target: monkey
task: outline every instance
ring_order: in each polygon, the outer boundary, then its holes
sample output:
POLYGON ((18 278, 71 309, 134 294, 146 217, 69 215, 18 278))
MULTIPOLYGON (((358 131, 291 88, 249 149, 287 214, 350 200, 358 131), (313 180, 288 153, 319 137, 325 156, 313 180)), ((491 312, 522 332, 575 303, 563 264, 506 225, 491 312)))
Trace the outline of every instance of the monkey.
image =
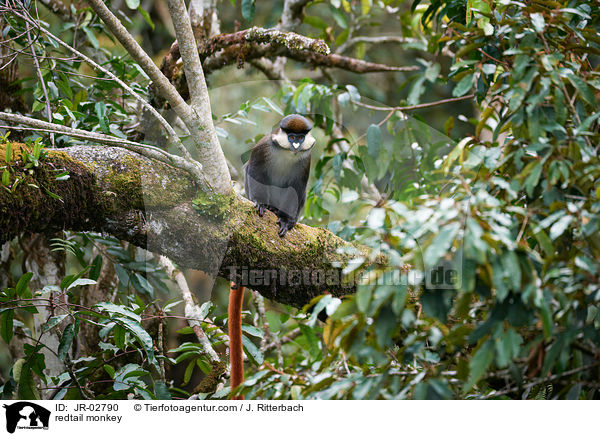
POLYGON ((310 169, 311 151, 316 141, 310 132, 312 128, 311 124, 304 116, 293 114, 283 118, 275 131, 263 137, 252 149, 249 160, 244 167, 245 179, 245 189, 247 197, 254 202, 258 215, 262 217, 266 209, 274 212, 278 218, 279 229, 278 233, 280 237, 284 237, 286 233, 294 227, 304 207, 306 196, 306 190, 310 169))
MULTIPOLYGON (((283 118, 275 131, 263 137, 252 149, 249 160, 244 167, 246 196, 255 203, 257 213, 262 217, 266 209, 278 215, 279 236, 283 237, 297 222, 305 204, 306 188, 310 170, 311 151, 316 141, 310 132, 313 126, 304 116, 293 114, 283 118)), ((230 346, 230 385, 232 391, 244 381, 241 317, 244 291, 244 286, 231 282, 228 313, 228 330, 230 346)), ((232 399, 244 399, 243 395, 231 396, 232 399)))

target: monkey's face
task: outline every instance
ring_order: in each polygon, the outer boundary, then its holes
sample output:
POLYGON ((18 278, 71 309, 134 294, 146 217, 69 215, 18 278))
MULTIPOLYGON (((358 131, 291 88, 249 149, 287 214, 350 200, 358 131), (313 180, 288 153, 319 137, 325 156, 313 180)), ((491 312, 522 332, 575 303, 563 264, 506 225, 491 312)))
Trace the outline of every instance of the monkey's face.
POLYGON ((287 132, 280 128, 273 136, 274 141, 279 147, 296 153, 310 150, 314 145, 316 140, 315 139, 310 132, 305 133, 303 132, 287 132))

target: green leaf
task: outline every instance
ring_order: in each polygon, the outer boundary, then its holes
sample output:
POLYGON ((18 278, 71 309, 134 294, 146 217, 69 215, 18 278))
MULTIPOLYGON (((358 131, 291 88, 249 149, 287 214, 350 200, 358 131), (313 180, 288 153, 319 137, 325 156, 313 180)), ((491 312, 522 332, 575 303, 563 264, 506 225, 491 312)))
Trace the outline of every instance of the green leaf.
POLYGON ((195 361, 197 366, 200 368, 203 373, 208 375, 212 370, 212 366, 203 358, 197 358, 195 361))
POLYGON ((518 357, 521 344, 524 342, 522 338, 513 328, 509 328, 501 337, 497 339, 495 344, 496 352, 496 363, 500 369, 507 367, 514 358, 518 357))
POLYGON ((45 109, 45 103, 40 101, 37 101, 37 100, 33 102, 32 108, 32 112, 36 112, 45 109))
POLYGON ((596 106, 596 99, 593 91, 588 85, 585 80, 578 76, 574 74, 569 74, 567 77, 571 84, 576 88, 580 95, 587 103, 591 105, 596 106))
POLYGON ((48 331, 57 325, 65 319, 68 315, 64 314, 65 315, 60 315, 52 317, 44 324, 42 328, 42 332, 46 332, 48 331))
POLYGON ((160 381, 155 381, 154 386, 154 392, 157 400, 171 400, 172 398, 170 392, 168 388, 164 382, 159 380, 160 381))
POLYGON ((348 27, 348 21, 345 15, 341 10, 336 8, 331 5, 330 6, 330 10, 334 19, 338 25, 339 26, 343 29, 347 29, 348 27))
POLYGON ((124 350, 126 346, 126 330, 118 324, 114 324, 116 325, 113 328, 113 336, 114 342, 117 347, 122 350, 124 350))
POLYGON ((79 320, 77 319, 73 322, 68 324, 63 331, 59 344, 57 353, 58 357, 61 361, 65 361, 67 357, 72 344, 73 340, 76 335, 78 331, 79 325, 79 320))
POLYGON ((544 162, 539 160, 534 166, 524 183, 524 187, 529 197, 533 196, 533 191, 539 182, 543 167, 544 167, 544 162))
POLYGON ((12 160, 13 156, 12 150, 12 146, 10 142, 7 142, 5 146, 5 162, 8 164, 10 164, 12 160))
POLYGON ((469 364, 470 371, 468 380, 464 387, 464 392, 470 391, 475 384, 481 379, 492 362, 494 358, 494 343, 488 339, 475 351, 469 364))
POLYGON ((113 379, 114 379, 115 374, 115 370, 112 366, 108 364, 104 364, 103 367, 107 374, 113 379))
POLYGON ((32 272, 28 272, 21 276, 16 286, 16 294, 21 297, 23 297, 29 286, 29 281, 30 283, 32 276, 33 278, 33 274, 32 272))
POLYGON ((368 154, 375 159, 379 158, 379 153, 382 146, 382 135, 379 126, 375 125, 376 124, 371 124, 368 128, 366 138, 367 140, 368 154))
POLYGON ((534 13, 530 15, 530 16, 532 23, 537 33, 543 33, 546 25, 545 20, 542 14, 540 13, 534 13))
POLYGON ((420 97, 423 93, 425 89, 424 83, 425 81, 425 76, 421 76, 412 84, 407 100, 409 105, 415 105, 419 103, 420 97))
POLYGON ((255 0, 242 0, 241 8, 242 12, 242 15, 245 20, 250 21, 252 20, 255 14, 255 0))
POLYGON ((380 311, 375 323, 375 331, 378 345, 383 348, 392 345, 392 334, 398 326, 396 317, 391 309, 387 306, 383 306, 380 311))
POLYGON ((573 219, 573 216, 569 215, 565 215, 552 225, 550 229, 550 239, 555 240, 562 235, 569 226, 573 219))
POLYGON ((248 339, 245 335, 242 336, 243 348, 247 357, 249 357, 253 364, 257 365, 261 365, 264 361, 264 357, 263 355, 253 342, 248 339))
POLYGON ((544 299, 541 303, 540 311, 545 338, 549 339, 552 335, 553 327, 553 322, 552 313, 550 308, 547 302, 544 299))
POLYGON ((142 346, 146 352, 150 361, 154 361, 153 341, 151 337, 138 322, 134 321, 130 318, 126 318, 116 317, 115 320, 117 322, 131 333, 138 341, 142 346))
POLYGON ((315 16, 305 16, 303 22, 303 23, 319 29, 324 31, 327 29, 328 25, 322 18, 315 16))
POLYGON ((66 276, 61 282, 60 287, 62 290, 66 290, 69 286, 70 285, 84 274, 87 272, 87 268, 86 268, 76 273, 78 274, 70 275, 66 276))
POLYGON ((91 263, 89 273, 89 279, 97 281, 100 275, 101 270, 103 262, 103 258, 101 254, 98 254, 91 263))
POLYGON ((193 371, 196 365, 194 360, 191 360, 188 364, 187 366, 184 374, 183 385, 187 385, 189 382, 193 373, 193 371))
POLYGON ((363 313, 367 311, 370 304, 372 294, 373 286, 371 285, 363 285, 359 284, 357 288, 358 288, 356 294, 355 299, 358 310, 363 313))
POLYGON ((259 338, 263 338, 264 334, 263 331, 256 327, 249 325, 243 324, 241 328, 243 329, 241 330, 245 332, 248 334, 259 338))
POLYGON ((438 63, 434 63, 430 65, 429 65, 424 74, 425 79, 429 82, 434 83, 439 75, 439 74, 441 70, 441 65, 438 63))
MULTIPOLYGON (((366 175, 369 180, 373 181, 377 180, 378 173, 380 167, 375 159, 371 157, 366 146, 359 146, 359 154, 362 162, 365 168, 366 175)), ((346 174, 346 169, 344 169, 344 174, 346 174)), ((353 188, 353 186, 348 186, 349 188, 353 188)))
POLYGON ((88 39, 92 45, 94 49, 98 50, 100 47, 99 43, 92 30, 85 26, 82 29, 86 35, 88 39))
POLYGON ((427 268, 431 268, 435 266, 441 257, 445 255, 450 248, 460 228, 460 224, 457 222, 453 222, 443 227, 442 229, 434 239, 430 245, 426 248, 423 260, 427 268))
POLYGON ((149 296, 154 298, 154 289, 145 277, 144 277, 138 273, 135 273, 131 280, 131 283, 136 290, 141 293, 149 296))
POLYGON ((92 306, 92 307, 101 311, 105 311, 112 315, 119 314, 132 319, 137 322, 141 322, 141 317, 130 309, 124 306, 118 305, 108 302, 102 302, 92 306))
POLYGON ((452 93, 453 97, 459 97, 464 95, 470 90, 473 84, 474 74, 475 73, 471 73, 464 76, 458 83, 454 88, 452 93))
POLYGON ((110 131, 108 123, 107 112, 106 104, 103 102, 97 102, 94 107, 95 107, 95 111, 101 130, 109 135, 110 131))
POLYGON ((554 90, 554 100, 555 98, 554 107, 556 115, 556 119, 557 123, 561 125, 565 123, 566 118, 567 114, 567 107, 565 103, 565 99, 564 94, 560 88, 556 87, 554 90))
POLYGON ((93 285, 97 283, 96 280, 93 280, 84 278, 80 278, 78 279, 77 279, 68 286, 67 290, 69 290, 75 287, 93 285))
POLYGON ((13 336, 13 327, 14 309, 9 309, 4 311, 0 315, 0 334, 3 340, 8 344, 11 340, 13 336))
POLYGON ((349 29, 345 29, 336 37, 335 42, 336 46, 340 46, 341 45, 348 39, 349 33, 349 29))
POLYGON ((24 363, 20 371, 18 382, 18 399, 23 400, 40 400, 39 392, 37 388, 32 369, 29 363, 24 363))
POLYGON ((140 6, 140 7, 137 8, 137 11, 141 14, 143 18, 150 27, 152 31, 155 29, 155 26, 151 18, 149 13, 140 6))
POLYGON ((299 327, 302 333, 306 339, 308 343, 309 347, 309 353, 312 359, 317 360, 321 358, 321 350, 319 344, 319 340, 315 333, 314 333, 313 329, 304 324, 300 324, 299 327))

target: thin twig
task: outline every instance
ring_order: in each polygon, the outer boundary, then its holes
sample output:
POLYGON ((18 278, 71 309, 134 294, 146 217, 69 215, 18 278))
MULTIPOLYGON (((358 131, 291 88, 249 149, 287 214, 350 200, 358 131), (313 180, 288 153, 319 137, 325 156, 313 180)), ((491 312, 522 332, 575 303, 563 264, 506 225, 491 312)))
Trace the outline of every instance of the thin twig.
POLYGON ((596 361, 596 362, 558 374, 549 377, 543 378, 539 378, 530 383, 520 386, 518 386, 500 391, 493 392, 481 398, 483 399, 494 398, 522 390, 524 390, 542 383, 547 383, 585 371, 600 365, 600 361, 596 361))
MULTIPOLYGON (((31 50, 35 69, 38 75, 39 81, 45 98, 46 114, 49 123, 53 122, 52 121, 52 113, 50 103, 46 86, 41 70, 36 52, 31 38, 30 31, 30 27, 28 22, 26 20, 27 37, 31 50)), ((52 148, 56 147, 55 146, 55 140, 54 133, 50 133, 50 140, 52 148)))
POLYGON ((402 112, 416 110, 451 103, 460 101, 467 100, 474 98, 474 94, 469 94, 464 96, 445 99, 440 100, 431 102, 408 106, 384 107, 371 105, 364 103, 358 101, 352 100, 353 103, 365 108, 378 111, 400 111, 402 112))
POLYGON ((161 255, 156 257, 159 265, 167 274, 171 279, 175 281, 184 300, 185 304, 185 315, 188 320, 188 323, 192 328, 197 337, 199 342, 202 347, 204 352, 212 363, 219 363, 220 359, 218 355, 214 350, 206 334, 201 327, 202 318, 198 316, 200 309, 195 303, 186 280, 183 274, 180 270, 176 269, 172 262, 166 257, 161 255))

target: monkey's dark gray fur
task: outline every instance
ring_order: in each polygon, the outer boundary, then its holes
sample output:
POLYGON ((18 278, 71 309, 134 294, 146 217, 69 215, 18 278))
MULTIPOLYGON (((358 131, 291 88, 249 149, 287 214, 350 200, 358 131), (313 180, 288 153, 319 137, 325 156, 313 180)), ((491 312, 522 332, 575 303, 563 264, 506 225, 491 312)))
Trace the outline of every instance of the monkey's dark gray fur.
POLYGON ((262 138, 252 149, 249 160, 244 167, 245 179, 245 189, 247 197, 254 202, 259 216, 263 216, 265 210, 271 210, 279 217, 279 236, 283 237, 297 222, 305 204, 306 190, 310 169, 311 151, 316 141, 309 131, 313 128, 311 123, 301 115, 294 114, 284 117, 281 121, 278 129, 262 138))

